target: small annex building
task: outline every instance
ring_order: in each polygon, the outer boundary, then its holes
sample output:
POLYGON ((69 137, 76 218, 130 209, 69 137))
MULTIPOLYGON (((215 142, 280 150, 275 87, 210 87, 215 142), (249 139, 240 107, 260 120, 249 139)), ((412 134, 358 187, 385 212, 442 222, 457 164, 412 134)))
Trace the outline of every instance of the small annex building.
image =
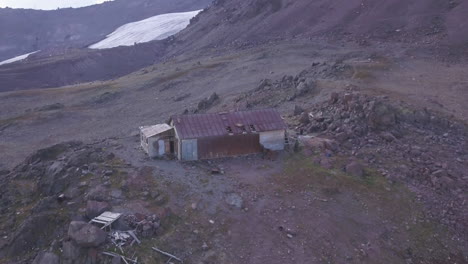
POLYGON ((175 143, 174 135, 174 131, 173 127, 167 124, 159 124, 157 125, 140 127, 140 132, 141 146, 143 149, 151 158, 160 157, 173 153, 176 148, 175 143))
POLYGON ((170 124, 174 129, 174 154, 178 159, 187 161, 196 160, 211 159, 244 155, 249 154, 259 153, 265 150, 279 151, 284 149, 286 138, 286 131, 287 127, 279 112, 273 109, 203 114, 182 115, 178 115, 171 118, 170 124))

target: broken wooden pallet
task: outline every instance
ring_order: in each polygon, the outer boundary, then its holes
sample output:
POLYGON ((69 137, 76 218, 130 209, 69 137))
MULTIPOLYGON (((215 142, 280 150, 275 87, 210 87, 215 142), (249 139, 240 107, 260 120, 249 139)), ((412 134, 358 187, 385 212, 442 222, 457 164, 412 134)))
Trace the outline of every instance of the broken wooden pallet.
POLYGON ((115 221, 119 219, 122 214, 118 213, 114 213, 106 211, 100 215, 92 219, 89 223, 95 223, 103 225, 100 229, 104 229, 111 226, 115 221))

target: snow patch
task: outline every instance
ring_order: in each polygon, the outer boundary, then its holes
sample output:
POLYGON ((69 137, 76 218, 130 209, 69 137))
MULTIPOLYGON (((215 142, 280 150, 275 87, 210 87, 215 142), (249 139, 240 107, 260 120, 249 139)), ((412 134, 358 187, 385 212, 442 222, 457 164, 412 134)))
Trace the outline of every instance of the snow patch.
POLYGON ((120 27, 109 35, 103 40, 90 46, 91 49, 103 49, 112 48, 120 46, 131 46, 137 43, 142 43, 151 41, 164 39, 179 32, 188 26, 191 18, 195 17, 201 10, 178 13, 170 13, 156 16, 143 20, 126 24, 120 27))
POLYGON ((18 56, 4 61, 1 61, 0 64, 1 65, 7 64, 23 60, 30 56, 31 55, 40 51, 35 51, 30 53, 29 53, 18 56))

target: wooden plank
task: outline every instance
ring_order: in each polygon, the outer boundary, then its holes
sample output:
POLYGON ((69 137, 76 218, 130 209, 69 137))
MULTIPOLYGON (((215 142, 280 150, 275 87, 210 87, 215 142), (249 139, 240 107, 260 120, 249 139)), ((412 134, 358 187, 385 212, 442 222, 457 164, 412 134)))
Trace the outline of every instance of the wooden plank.
POLYGON ((121 216, 121 214, 119 213, 114 213, 106 211, 107 212, 102 213, 101 216, 109 217, 113 218, 117 218, 121 216))
POLYGON ((154 247, 152 247, 152 249, 168 257, 178 260, 180 262, 184 262, 181 259, 171 254, 166 252, 154 247))
POLYGON ((102 221, 94 219, 90 221, 96 223, 106 224, 109 222, 105 221, 102 221))
POLYGON ((107 221, 113 221, 116 219, 114 218, 105 217, 101 216, 99 216, 95 218, 96 220, 107 221))

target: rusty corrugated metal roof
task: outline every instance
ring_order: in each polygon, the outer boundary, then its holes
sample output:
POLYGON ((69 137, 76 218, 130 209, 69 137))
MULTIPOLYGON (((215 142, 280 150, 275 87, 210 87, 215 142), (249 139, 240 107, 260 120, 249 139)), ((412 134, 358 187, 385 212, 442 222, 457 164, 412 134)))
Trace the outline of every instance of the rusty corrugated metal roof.
POLYGON ((229 112, 205 114, 180 115, 172 117, 173 124, 177 131, 179 138, 184 139, 192 139, 205 137, 220 136, 234 134, 253 133, 280 130, 285 129, 286 125, 278 112, 274 109, 264 109, 262 110, 258 110, 235 112, 229 112))

